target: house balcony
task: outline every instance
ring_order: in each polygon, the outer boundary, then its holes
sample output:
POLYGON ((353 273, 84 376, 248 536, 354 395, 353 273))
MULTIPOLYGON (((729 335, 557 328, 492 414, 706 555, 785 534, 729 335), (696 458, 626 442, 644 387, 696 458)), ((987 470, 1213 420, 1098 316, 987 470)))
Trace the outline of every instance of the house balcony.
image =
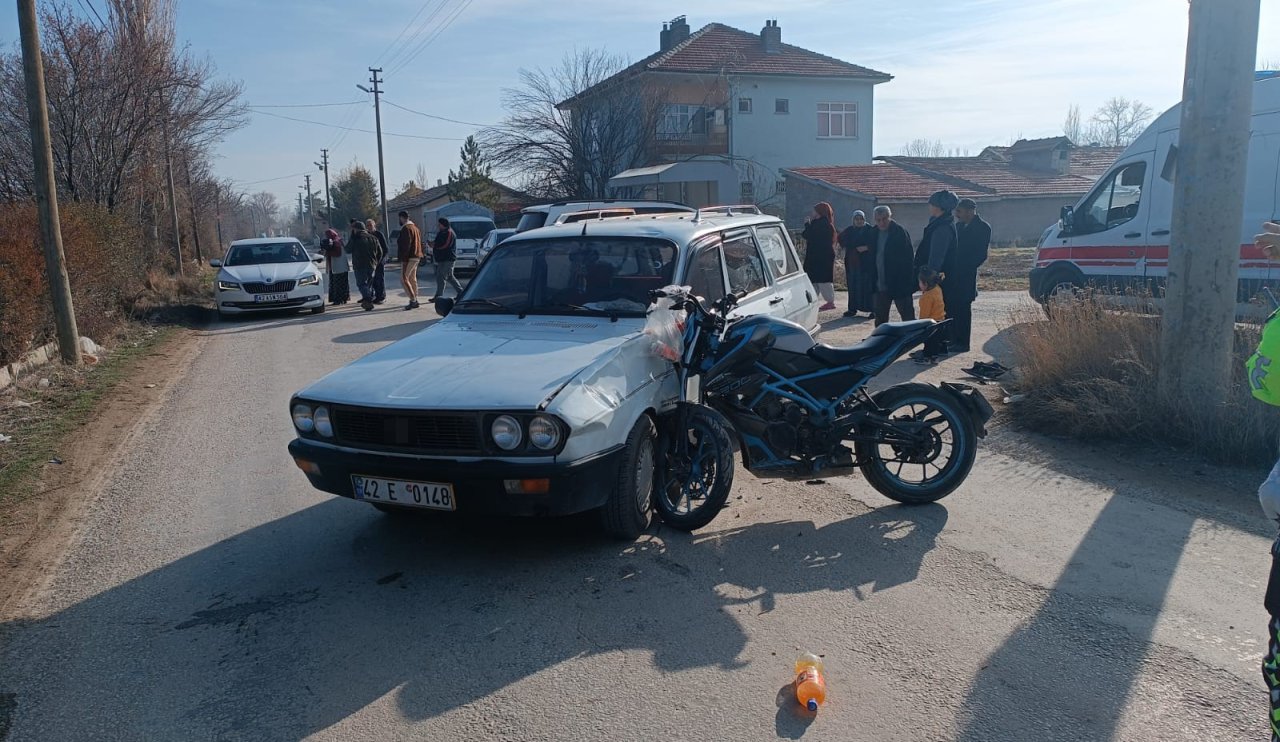
POLYGON ((654 150, 657 155, 663 157, 674 157, 704 155, 726 156, 730 154, 728 132, 698 134, 694 133, 673 135, 659 134, 656 138, 654 144, 654 150))

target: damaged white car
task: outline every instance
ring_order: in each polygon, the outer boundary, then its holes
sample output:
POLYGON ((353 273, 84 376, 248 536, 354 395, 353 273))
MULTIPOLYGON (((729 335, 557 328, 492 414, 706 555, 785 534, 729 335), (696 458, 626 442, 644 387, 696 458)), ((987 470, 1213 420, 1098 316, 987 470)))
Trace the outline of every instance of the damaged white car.
POLYGON ((672 408, 678 395, 671 363, 657 357, 643 327, 653 291, 673 283, 691 286, 695 293, 712 301, 732 292, 740 297, 736 314, 766 313, 815 328, 818 303, 782 222, 746 206, 680 214, 615 218, 540 229, 508 238, 487 257, 459 300, 438 301, 441 322, 342 368, 297 393, 289 407, 298 437, 288 446, 295 461, 317 489, 369 503, 390 514, 422 509, 506 515, 562 515, 597 510, 605 531, 630 539, 648 526, 654 477, 654 419, 672 408))

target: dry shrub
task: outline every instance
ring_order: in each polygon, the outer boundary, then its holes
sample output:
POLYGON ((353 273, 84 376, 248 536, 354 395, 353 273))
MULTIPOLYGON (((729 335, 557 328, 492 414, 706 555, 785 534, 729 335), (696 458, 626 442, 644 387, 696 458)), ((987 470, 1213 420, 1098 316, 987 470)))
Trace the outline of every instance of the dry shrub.
MULTIPOLYGON (((166 264, 163 255, 157 255, 136 225, 117 215, 89 204, 63 203, 60 216, 66 265, 80 334, 106 343, 130 316, 144 295, 152 275, 161 276, 166 264)), ((35 204, 0 204, 0 364, 10 363, 37 346, 55 337, 35 204)), ((201 276, 185 281, 172 283, 172 289, 161 294, 167 297, 199 293, 201 276)))
MULTIPOLYGON (((1193 450, 1211 460, 1228 463, 1269 463, 1276 458, 1276 445, 1280 435, 1280 410, 1251 398, 1243 365, 1258 343, 1260 327, 1237 324, 1233 364, 1240 372, 1233 378, 1226 403, 1217 407, 1202 400, 1166 398, 1159 390, 1161 318, 1135 300, 1130 307, 1101 306, 1096 297, 1086 296, 1053 305, 1052 319, 1047 321, 1039 307, 1024 307, 1014 311, 1011 347, 1017 370, 1017 390, 1026 397, 1011 408, 1015 417, 1041 431, 1093 440, 1118 440, 1143 443, 1167 443, 1193 450)), ((1172 373, 1197 373, 1194 359, 1172 373)))

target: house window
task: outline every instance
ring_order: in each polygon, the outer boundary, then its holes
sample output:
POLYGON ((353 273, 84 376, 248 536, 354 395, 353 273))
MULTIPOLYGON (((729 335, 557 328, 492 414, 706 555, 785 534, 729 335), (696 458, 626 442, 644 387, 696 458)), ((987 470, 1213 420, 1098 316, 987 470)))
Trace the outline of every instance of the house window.
POLYGON ((696 135, 705 135, 707 131, 707 121, 706 108, 699 106, 680 104, 666 105, 662 117, 659 122, 657 135, 660 140, 690 140, 696 135))
POLYGON ((789 99, 775 99, 775 114, 789 114, 789 99))
POLYGON ((857 103, 819 103, 817 107, 817 137, 822 138, 857 138, 858 132, 857 103))
POLYGON ((744 181, 740 183, 740 203, 745 204, 750 204, 754 203, 755 196, 754 191, 754 184, 750 181, 744 181))
POLYGON ((738 98, 738 113, 745 114, 752 113, 752 98, 738 98))

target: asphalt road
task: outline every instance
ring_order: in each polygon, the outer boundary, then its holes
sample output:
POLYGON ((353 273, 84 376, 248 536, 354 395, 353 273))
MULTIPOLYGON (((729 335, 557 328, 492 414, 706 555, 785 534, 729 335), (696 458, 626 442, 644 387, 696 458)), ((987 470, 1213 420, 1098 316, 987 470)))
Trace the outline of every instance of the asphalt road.
MULTIPOLYGON (((1258 674, 1265 619, 1260 604, 1269 543, 1248 490, 1232 484, 1232 472, 1116 462, 1108 449, 1060 445, 999 430, 985 443, 969 483, 938 506, 897 508, 856 477, 809 485, 757 480, 740 471, 730 507, 711 526, 693 536, 656 527, 632 545, 600 540, 587 520, 458 522, 442 517, 399 523, 362 504, 315 493, 285 453, 292 431, 285 407, 290 393, 330 370, 427 325, 435 313, 388 307, 368 314, 350 306, 318 316, 260 318, 223 324, 205 332, 194 364, 146 425, 140 445, 122 453, 106 491, 84 493, 97 500, 49 585, 4 632, 0 655, 0 726, 11 740, 842 740, 1263 740, 1266 702, 1258 674), (792 661, 804 650, 825 654, 831 700, 813 719, 797 711, 787 697, 792 661)), ((980 304, 979 334, 989 338, 1017 294, 992 294, 980 304)), ((865 323, 830 322, 828 342, 846 341, 869 331, 865 323)), ((922 368, 908 362, 889 372, 894 381, 916 376, 922 368)), ((956 368, 946 365, 925 373, 946 379, 956 368)))

